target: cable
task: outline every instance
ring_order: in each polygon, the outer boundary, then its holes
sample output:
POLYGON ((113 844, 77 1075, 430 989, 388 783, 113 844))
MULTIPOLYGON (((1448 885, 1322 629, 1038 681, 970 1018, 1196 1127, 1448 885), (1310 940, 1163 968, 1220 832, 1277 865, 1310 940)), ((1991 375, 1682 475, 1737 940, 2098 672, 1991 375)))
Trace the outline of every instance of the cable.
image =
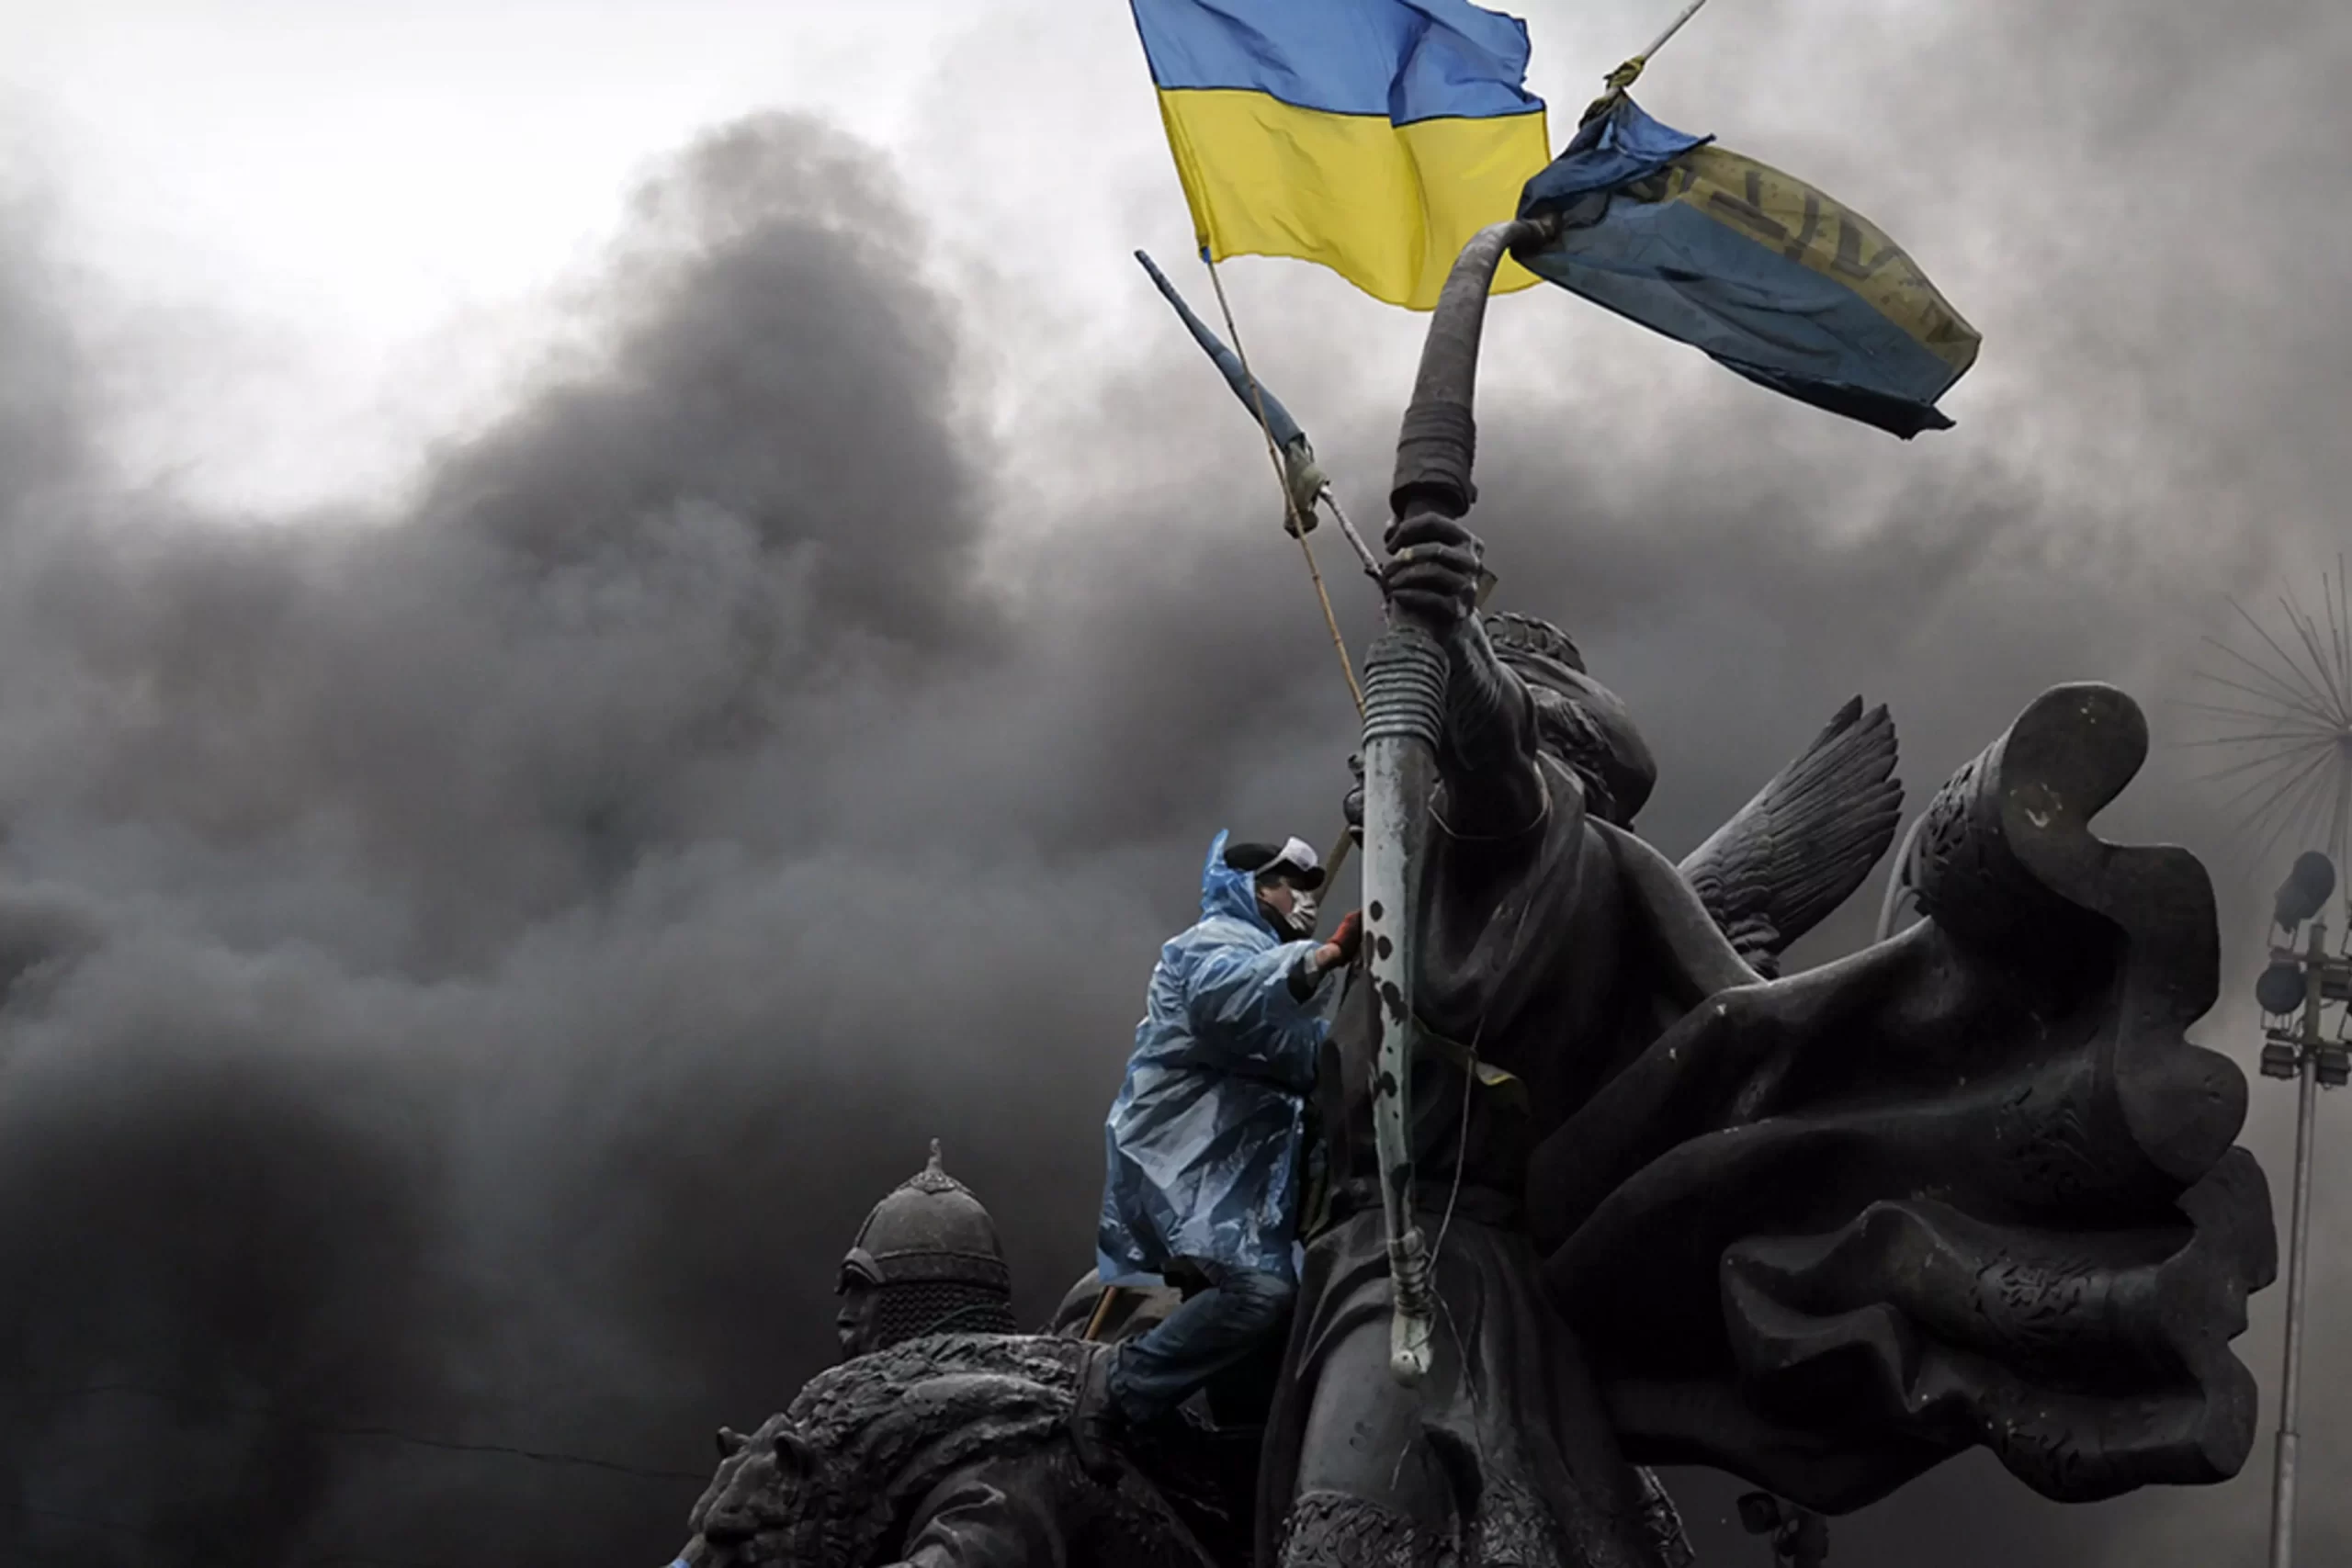
MULTIPOLYGON (((1468 1133, 1473 1092, 1476 1082, 1479 1049, 1494 998, 1489 995, 1478 1016, 1468 1050, 1469 1060, 1464 1068, 1464 1086, 1453 1173, 1447 1203, 1430 1257, 1432 1287, 1435 1291, 1436 1271, 1457 1202, 1468 1151, 1468 1133)), ((1516 954, 1526 919, 1535 898, 1532 890, 1526 894, 1504 953, 1506 963, 1516 954)))
MULTIPOLYGON (((130 1523, 20 1503, 19 1511, 27 1515, 151 1540, 163 1541, 183 1550, 190 1544, 185 1531, 166 1531, 130 1523)), ((348 1552, 337 1552, 307 1560, 313 1568, 325 1568, 334 1564, 356 1564, 368 1568, 449 1568, 448 1564, 348 1552)), ((43 1562, 53 1561, 34 1556, 32 1561, 43 1562)))
POLYGON ((1360 716, 1363 714, 1365 701, 1352 660, 1342 638, 1329 598, 1307 537, 1312 516, 1301 517, 1297 499, 1292 490, 1265 412, 1262 389, 1252 373, 1216 265, 1204 245, 1201 255, 1212 279, 1213 288, 1242 371, 1252 390, 1255 412, 1276 477, 1284 495, 1285 515, 1298 541, 1334 647, 1341 661, 1343 674, 1360 716))
POLYGON ((147 1527, 19 1503, 18 1511, 32 1517, 55 1520, 147 1540, 163 1540, 184 1549, 191 1544, 185 1532, 167 1533, 147 1527))
POLYGON ((709 1474, 643 1467, 587 1455, 501 1444, 467 1442, 426 1436, 383 1426, 340 1426, 301 1418, 266 1402, 236 1401, 125 1383, 96 1384, 57 1390, 22 1389, 5 1392, 20 1398, 74 1399, 117 1393, 190 1408, 226 1409, 269 1416, 313 1435, 390 1441, 442 1451, 515 1457, 545 1464, 574 1466, 652 1480, 707 1483, 709 1474))
MULTIPOLYGON (((1459 1196, 1469 1149, 1468 1131, 1484 1030, 1494 999, 1490 994, 1481 1008, 1469 1045, 1453 1171, 1447 1203, 1430 1255, 1431 1293, 1444 1317, 1462 1365, 1464 1383, 1475 1416, 1482 1403, 1476 1374, 1476 1359, 1469 1355, 1439 1280, 1438 1269, 1459 1196)), ((1516 954, 1535 897, 1532 890, 1525 895, 1504 953, 1506 963, 1516 954)), ((1482 1466, 1486 1461, 1482 1429, 1474 1419, 1471 1430, 1482 1466)))

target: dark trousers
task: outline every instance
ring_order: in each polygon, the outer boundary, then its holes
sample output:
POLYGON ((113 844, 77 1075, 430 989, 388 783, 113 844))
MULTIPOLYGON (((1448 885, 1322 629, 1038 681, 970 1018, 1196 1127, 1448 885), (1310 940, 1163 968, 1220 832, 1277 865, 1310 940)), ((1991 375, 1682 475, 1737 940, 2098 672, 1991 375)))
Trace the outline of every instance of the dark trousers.
POLYGON ((1164 1416, 1210 1382, 1260 1350, 1284 1322, 1295 1293, 1295 1285, 1278 1275, 1239 1269, 1220 1271, 1213 1287, 1195 1293, 1145 1336, 1121 1346, 1109 1374, 1111 1395, 1128 1420, 1143 1423, 1164 1416))

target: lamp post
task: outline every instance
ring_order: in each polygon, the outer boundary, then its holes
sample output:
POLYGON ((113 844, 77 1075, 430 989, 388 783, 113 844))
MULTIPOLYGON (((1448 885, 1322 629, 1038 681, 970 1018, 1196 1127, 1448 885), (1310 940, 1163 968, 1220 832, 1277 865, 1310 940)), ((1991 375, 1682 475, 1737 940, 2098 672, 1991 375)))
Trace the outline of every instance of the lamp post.
POLYGON ((2328 954, 2326 923, 2318 919, 2336 882, 2333 865, 2324 854, 2305 853, 2278 892, 2274 918, 2290 941, 2271 949, 2271 961, 2255 987, 2267 1021, 2260 1065, 2263 1076, 2298 1083, 2298 1113, 2288 1252, 2288 1289, 2278 1428, 2276 1441, 2269 1568, 2291 1568, 2299 1450, 2299 1407, 2318 1090, 2344 1087, 2352 1077, 2352 1053, 2341 1026, 2331 1039, 2326 1029, 2327 1006, 2352 1001, 2352 957, 2328 954), (2292 941, 2298 925, 2307 928, 2301 949, 2292 941))

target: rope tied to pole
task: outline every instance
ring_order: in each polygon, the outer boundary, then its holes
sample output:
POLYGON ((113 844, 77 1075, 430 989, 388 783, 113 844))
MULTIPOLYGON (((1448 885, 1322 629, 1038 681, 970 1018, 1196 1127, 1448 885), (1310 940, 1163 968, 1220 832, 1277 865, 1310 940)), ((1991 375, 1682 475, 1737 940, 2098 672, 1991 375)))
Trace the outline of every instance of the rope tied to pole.
POLYGON ((1300 506, 1265 411, 1262 390, 1248 363, 1247 354, 1215 263, 1204 248, 1201 256, 1209 273, 1223 321, 1252 394, 1253 411, 1283 497, 1287 530, 1296 537, 1352 700, 1361 718, 1364 709, 1364 696, 1351 659, 1337 623, 1334 609, 1306 535, 1313 520, 1301 515, 1300 506))

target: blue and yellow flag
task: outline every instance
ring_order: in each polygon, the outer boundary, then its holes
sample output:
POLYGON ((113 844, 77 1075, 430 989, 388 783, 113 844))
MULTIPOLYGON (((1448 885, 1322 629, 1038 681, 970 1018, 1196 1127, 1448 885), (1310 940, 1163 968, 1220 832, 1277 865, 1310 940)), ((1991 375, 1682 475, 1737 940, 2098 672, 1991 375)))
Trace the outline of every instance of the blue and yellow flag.
POLYGON ((1868 220, 1792 176, 1652 119, 1621 96, 1586 124, 1561 156, 1525 186, 1521 216, 1555 216, 1561 228, 1543 248, 1517 253, 1537 275, 1701 350, 1739 374, 1787 395, 1908 438, 1921 430, 1951 426, 1934 403, 1973 363, 1981 340, 1904 251, 1868 220))
MULTIPOLYGON (((1530 50, 1522 22, 1458 0, 1131 0, 1200 245, 1212 261, 1241 254, 1296 257, 1329 266, 1379 300, 1430 310, 1462 246, 1482 227, 1511 217, 1524 184, 1550 161, 1544 103, 1522 87, 1530 50)), ((1529 287, 1536 278, 1506 261, 1495 285, 1498 291, 1529 287)))

